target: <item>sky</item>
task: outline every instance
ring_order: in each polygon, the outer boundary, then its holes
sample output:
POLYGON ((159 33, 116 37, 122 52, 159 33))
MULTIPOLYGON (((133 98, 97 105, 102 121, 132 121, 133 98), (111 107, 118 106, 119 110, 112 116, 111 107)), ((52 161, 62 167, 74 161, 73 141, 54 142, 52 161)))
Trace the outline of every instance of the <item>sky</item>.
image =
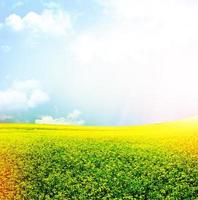
POLYGON ((132 125, 165 122, 198 115, 198 56, 198 2, 194 0, 75 0, 8 0, 0 0, 0 122, 20 122, 46 124, 109 125, 132 125))

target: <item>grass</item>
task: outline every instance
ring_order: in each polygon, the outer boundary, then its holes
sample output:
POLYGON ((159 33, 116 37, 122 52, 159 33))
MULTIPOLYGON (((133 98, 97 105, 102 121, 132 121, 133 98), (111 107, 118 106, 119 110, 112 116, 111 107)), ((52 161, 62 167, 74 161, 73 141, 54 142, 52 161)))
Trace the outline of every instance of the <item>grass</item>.
POLYGON ((189 120, 170 123, 152 125, 129 127, 101 127, 61 126, 39 125, 13 124, 0 124, 0 199, 50 199, 54 200, 59 199, 157 199, 187 199, 191 200, 198 199, 198 121, 189 120))

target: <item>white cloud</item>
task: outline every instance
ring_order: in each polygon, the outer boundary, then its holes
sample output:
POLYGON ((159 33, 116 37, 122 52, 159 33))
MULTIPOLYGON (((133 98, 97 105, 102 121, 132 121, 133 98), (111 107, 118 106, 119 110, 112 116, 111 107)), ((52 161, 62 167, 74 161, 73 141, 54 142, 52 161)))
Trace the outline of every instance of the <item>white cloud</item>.
POLYGON ((62 117, 60 118, 54 118, 51 116, 43 116, 39 119, 36 119, 35 122, 37 124, 55 124, 72 125, 82 125, 86 122, 85 121, 81 119, 80 114, 81 116, 81 112, 77 110, 74 110, 74 111, 66 116, 66 118, 62 117))
POLYGON ((12 87, 17 90, 24 91, 25 91, 25 92, 33 89, 34 90, 40 87, 40 83, 38 81, 34 80, 28 80, 24 81, 16 81, 14 82, 12 87))
POLYGON ((0 122, 6 121, 14 118, 12 117, 14 116, 8 115, 4 115, 6 114, 1 115, 0 113, 0 122))
POLYGON ((34 89, 36 90, 32 91, 32 93, 30 97, 29 96, 28 106, 32 108, 35 107, 42 102, 46 102, 44 101, 48 100, 48 97, 45 92, 44 92, 40 89, 34 89))
POLYGON ((19 31, 23 29, 23 21, 21 17, 15 14, 13 14, 9 15, 6 19, 6 25, 11 27, 12 28, 17 31, 19 31))
POLYGON ((74 110, 73 112, 68 114, 67 117, 68 121, 74 121, 80 117, 81 113, 79 110, 74 110))
POLYGON ((153 17, 159 17, 164 15, 165 13, 167 17, 167 14, 166 12, 168 8, 168 11, 172 10, 173 6, 174 6, 176 1, 174 0, 169 0, 165 1, 159 0, 153 0, 149 1, 143 0, 99 0, 102 4, 104 7, 105 14, 111 15, 115 18, 129 19, 138 18, 153 17))
POLYGON ((20 16, 16 14, 12 14, 7 17, 5 21, 5 24, 13 29, 13 30, 17 31, 28 30, 33 33, 36 34, 42 34, 40 33, 46 34, 60 36, 67 34, 72 28, 71 18, 69 14, 59 9, 54 10, 46 9, 40 14, 32 11, 28 13, 23 17, 20 16))
POLYGON ((26 81, 17 81, 13 83, 11 87, 5 90, 1 90, 0 93, 0 111, 10 111, 23 110, 36 107, 37 106, 48 101, 49 99, 48 94, 44 91, 42 90, 38 81, 32 80, 28 80, 26 81))
MULTIPOLYGON (((106 24, 90 28, 77 36, 71 47, 75 61, 77 66, 81 66, 79 70, 78 82, 79 94, 85 94, 93 91, 94 98, 98 100, 98 105, 109 105, 113 102, 117 109, 120 109, 123 115, 123 121, 138 113, 146 120, 157 121, 167 120, 198 113, 198 91, 196 90, 198 69, 198 62, 197 58, 198 46, 198 42, 197 38, 198 32, 198 11, 197 13, 198 5, 192 2, 171 0, 166 1, 160 0, 101 0, 104 6, 106 24)), ((82 96, 81 101, 89 101, 86 96, 82 96)))

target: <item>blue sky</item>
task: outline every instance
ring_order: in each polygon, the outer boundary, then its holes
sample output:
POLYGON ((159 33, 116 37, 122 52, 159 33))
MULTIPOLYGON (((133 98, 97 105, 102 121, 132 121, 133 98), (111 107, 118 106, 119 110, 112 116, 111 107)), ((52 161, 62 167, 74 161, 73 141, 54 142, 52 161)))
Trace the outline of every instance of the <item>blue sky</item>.
POLYGON ((197 12, 198 6, 197 1, 155 0, 148 1, 142 0, 75 0, 71 1, 61 0, 54 1, 46 0, 35 1, 31 0, 12 1, 0 0, 0 121, 73 124, 102 125, 122 125, 152 123, 167 121, 198 115, 198 93, 197 86, 198 62, 197 58, 198 46, 198 16, 197 12))

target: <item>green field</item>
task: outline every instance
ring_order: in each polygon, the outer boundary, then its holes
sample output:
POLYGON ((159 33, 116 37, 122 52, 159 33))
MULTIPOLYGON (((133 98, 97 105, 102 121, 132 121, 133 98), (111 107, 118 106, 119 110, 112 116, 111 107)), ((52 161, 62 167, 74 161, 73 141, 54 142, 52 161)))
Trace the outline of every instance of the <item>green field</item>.
POLYGON ((40 199, 81 199, 85 200, 92 199, 162 199, 183 200, 187 199, 191 200, 198 199, 198 122, 188 120, 178 122, 152 125, 129 127, 98 127, 64 126, 12 124, 4 124, 0 125, 0 199, 29 199, 33 200, 40 199))

